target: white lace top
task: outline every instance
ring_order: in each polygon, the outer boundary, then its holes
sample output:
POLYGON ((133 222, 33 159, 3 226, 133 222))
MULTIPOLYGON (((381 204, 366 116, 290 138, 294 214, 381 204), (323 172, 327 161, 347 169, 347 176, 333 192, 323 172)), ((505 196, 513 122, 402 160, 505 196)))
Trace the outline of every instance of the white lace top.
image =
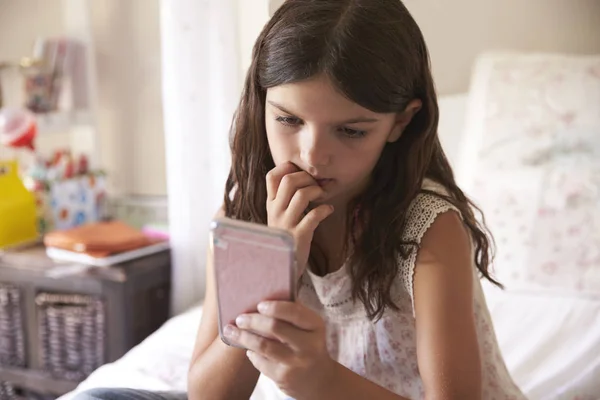
MULTIPOLYGON (((301 279, 301 286, 298 298, 305 305, 319 312, 327 324, 327 345, 331 357, 346 367, 393 392, 409 399, 424 399, 424 390, 418 367, 413 297, 413 280, 416 251, 406 260, 398 259, 399 272, 392 288, 392 296, 399 310, 386 310, 380 321, 374 322, 368 319, 362 303, 350 301, 351 279, 345 267, 323 277, 318 276, 307 270, 301 279)), ((482 362, 483 400, 519 400, 525 398, 510 376, 499 350, 490 316, 481 287, 477 270, 473 262, 474 296, 474 312, 482 362)), ((425 233, 438 215, 451 210, 459 212, 451 203, 430 194, 422 193, 415 198, 408 211, 408 224, 402 240, 420 243, 425 233)), ((423 188, 444 193, 443 188, 427 180, 423 188)))

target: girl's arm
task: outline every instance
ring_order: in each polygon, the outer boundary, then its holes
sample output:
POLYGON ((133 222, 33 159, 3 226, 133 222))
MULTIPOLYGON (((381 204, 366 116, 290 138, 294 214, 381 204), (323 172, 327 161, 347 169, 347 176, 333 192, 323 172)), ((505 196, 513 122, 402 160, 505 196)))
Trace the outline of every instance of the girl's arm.
MULTIPOLYGON (((246 356, 245 351, 225 345, 221 340, 218 334, 217 307, 213 272, 212 257, 208 253, 206 273, 206 291, 202 317, 195 344, 188 376, 188 396, 190 400, 203 399, 242 399, 246 400, 250 397, 259 377, 259 373, 252 365, 246 356)), ((225 214, 221 211, 216 215, 221 218, 225 214)))
MULTIPOLYGON (((213 266, 209 255, 207 265, 207 285, 203 316, 199 330, 188 378, 189 399, 248 399, 257 383, 259 372, 246 356, 245 351, 225 345, 218 337, 218 323, 216 297, 214 285, 213 266)), ((290 162, 275 167, 266 175, 268 226, 286 230, 294 235, 297 247, 296 260, 299 266, 306 265, 314 232, 318 225, 334 211, 332 206, 320 205, 303 215, 310 203, 323 195, 323 190, 311 176, 290 162)), ((223 209, 216 217, 224 216, 223 209)))
MULTIPOLYGON (((417 350, 419 371, 424 386, 426 399, 447 400, 481 400, 481 370, 479 350, 473 311, 473 276, 470 243, 467 233, 458 215, 454 212, 447 212, 439 216, 423 238, 417 260, 414 279, 414 297, 417 332, 417 350)), ((329 384, 318 399, 342 398, 347 399, 375 398, 380 399, 403 399, 400 396, 393 394, 338 364, 337 364, 329 384)))
POLYGON ((414 283, 414 302, 416 319, 418 364, 427 399, 450 399, 479 400, 482 396, 482 374, 478 340, 475 325, 473 302, 473 272, 471 245, 468 233, 457 213, 451 211, 439 215, 431 227, 424 235, 415 268, 414 283))

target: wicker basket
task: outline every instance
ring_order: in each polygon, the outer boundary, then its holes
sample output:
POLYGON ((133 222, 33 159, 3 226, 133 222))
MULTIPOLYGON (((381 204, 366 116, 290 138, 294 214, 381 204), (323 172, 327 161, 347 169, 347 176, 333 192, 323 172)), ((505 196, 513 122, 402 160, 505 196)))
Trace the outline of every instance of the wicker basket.
POLYGON ((40 346, 43 368, 53 376, 62 379, 80 381, 104 363, 105 357, 105 322, 104 303, 98 298, 82 295, 40 293, 36 298, 38 314, 40 346))
POLYGON ((9 382, 4 381, 0 381, 0 400, 52 400, 56 399, 56 395, 47 394, 43 394, 33 391, 28 390, 24 390, 16 386, 9 382))
POLYGON ((21 294, 19 288, 11 285, 0 283, 0 365, 20 367, 25 367, 26 363, 23 321, 21 307, 21 294))
POLYGON ((0 381, 0 400, 14 400, 18 399, 18 397, 15 389, 13 385, 8 382, 0 381))

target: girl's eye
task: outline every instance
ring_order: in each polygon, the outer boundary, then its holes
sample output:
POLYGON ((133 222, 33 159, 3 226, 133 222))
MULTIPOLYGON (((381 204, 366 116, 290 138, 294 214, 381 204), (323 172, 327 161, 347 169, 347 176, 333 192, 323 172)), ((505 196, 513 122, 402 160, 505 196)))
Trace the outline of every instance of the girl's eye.
POLYGON ((284 125, 289 126, 295 126, 300 125, 301 121, 298 118, 294 117, 283 116, 280 116, 276 117, 276 121, 277 121, 284 125))
POLYGON ((365 131, 357 130, 345 127, 340 128, 343 134, 350 138, 361 138, 365 136, 367 132, 365 131))

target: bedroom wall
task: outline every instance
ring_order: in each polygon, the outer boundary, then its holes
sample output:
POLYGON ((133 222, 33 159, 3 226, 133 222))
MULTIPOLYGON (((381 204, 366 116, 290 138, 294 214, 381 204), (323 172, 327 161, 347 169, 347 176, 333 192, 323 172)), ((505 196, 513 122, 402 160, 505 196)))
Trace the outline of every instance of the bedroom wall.
MULTIPOLYGON (((600 1, 596 0, 451 0, 403 0, 421 28, 430 50, 435 79, 440 94, 451 94, 467 91, 471 66, 477 54, 487 49, 517 49, 530 51, 534 50, 550 52, 600 53, 600 1)), ((270 14, 282 4, 284 0, 270 0, 270 14)))

